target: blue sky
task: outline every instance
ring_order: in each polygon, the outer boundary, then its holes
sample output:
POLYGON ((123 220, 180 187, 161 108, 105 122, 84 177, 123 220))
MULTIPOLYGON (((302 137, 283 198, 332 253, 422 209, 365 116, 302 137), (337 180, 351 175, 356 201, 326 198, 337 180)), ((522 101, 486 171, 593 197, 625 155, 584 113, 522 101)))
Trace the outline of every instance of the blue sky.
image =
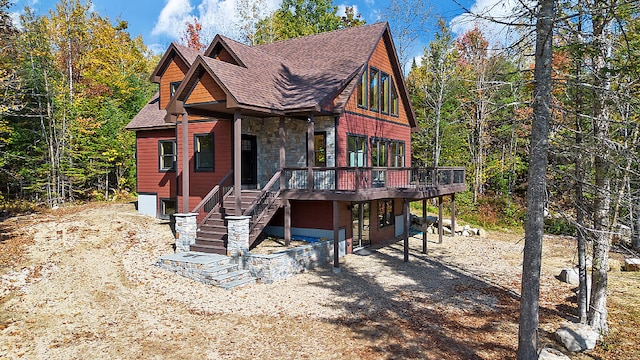
MULTIPOLYGON (((196 16, 204 26, 205 36, 211 38, 218 32, 233 38, 231 22, 234 17, 236 0, 92 0, 93 9, 103 16, 108 16, 114 23, 118 18, 127 21, 132 36, 141 35, 145 43, 155 52, 162 52, 172 41, 179 40, 184 22, 196 16)), ((354 6, 369 24, 380 20, 385 9, 389 4, 389 0, 380 1, 368 0, 334 0, 334 4, 342 9, 346 6, 354 6)), ((460 16, 464 11, 452 0, 433 0, 433 14, 457 23, 453 28, 455 32, 462 33, 474 25, 460 16)), ((478 11, 483 8, 492 13, 503 12, 511 8, 510 3, 518 0, 459 0, 459 2, 470 9, 478 11)), ((14 6, 9 10, 15 14, 21 13, 25 6, 30 6, 39 14, 45 14, 55 8, 56 0, 14 0, 14 6)), ((412 56, 419 56, 431 37, 431 33, 425 33, 412 48, 412 56)), ((255 0, 265 3, 265 11, 277 8, 282 0, 255 0)))

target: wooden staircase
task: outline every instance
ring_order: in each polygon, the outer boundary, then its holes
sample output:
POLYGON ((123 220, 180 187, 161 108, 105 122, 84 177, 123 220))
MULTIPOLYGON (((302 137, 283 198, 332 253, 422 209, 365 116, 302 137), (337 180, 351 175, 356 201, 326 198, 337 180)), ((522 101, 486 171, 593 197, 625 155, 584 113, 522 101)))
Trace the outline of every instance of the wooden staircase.
POLYGON ((216 206, 211 212, 209 217, 201 224, 197 231, 195 244, 191 245, 190 251, 219 254, 226 255, 227 239, 227 229, 225 216, 246 215, 252 216, 251 223, 251 231, 249 237, 250 245, 256 240, 281 205, 276 201, 273 205, 260 209, 255 207, 256 202, 260 200, 259 197, 264 196, 264 192, 260 190, 242 190, 242 196, 241 210, 240 214, 235 214, 235 197, 233 193, 224 198, 222 206, 216 206), (246 213, 248 209, 252 210, 248 213, 246 213))

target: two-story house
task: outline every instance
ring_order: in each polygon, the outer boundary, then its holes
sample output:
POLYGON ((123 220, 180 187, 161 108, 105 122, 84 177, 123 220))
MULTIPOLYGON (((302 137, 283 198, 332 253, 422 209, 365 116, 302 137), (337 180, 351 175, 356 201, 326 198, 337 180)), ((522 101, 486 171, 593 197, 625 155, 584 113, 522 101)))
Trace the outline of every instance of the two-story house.
POLYGON ((389 28, 385 22, 255 46, 248 46, 218 35, 204 53, 176 44, 170 45, 151 76, 151 81, 159 84, 159 91, 126 128, 137 132, 138 211, 157 217, 168 217, 175 213, 198 213, 198 233, 192 251, 225 253, 226 237, 225 216, 242 214, 251 216, 251 243, 265 233, 283 236, 287 241, 298 235, 341 240, 347 252, 356 247, 406 235, 409 202, 454 194, 465 189, 464 168, 411 168, 411 133, 417 125, 389 28))

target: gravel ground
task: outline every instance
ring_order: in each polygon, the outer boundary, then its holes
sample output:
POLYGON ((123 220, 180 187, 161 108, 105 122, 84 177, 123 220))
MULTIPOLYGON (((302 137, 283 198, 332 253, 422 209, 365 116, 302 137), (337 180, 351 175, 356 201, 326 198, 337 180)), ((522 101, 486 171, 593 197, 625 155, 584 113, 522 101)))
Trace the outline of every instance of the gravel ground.
MULTIPOLYGON (((153 266, 158 257, 172 252, 173 238, 168 223, 137 214, 131 204, 107 204, 65 208, 43 214, 4 220, 5 238, 29 239, 24 261, 0 267, 0 358, 57 359, 128 359, 139 358, 236 359, 255 358, 364 359, 397 358, 496 359, 514 358, 517 339, 517 316, 522 244, 518 235, 491 235, 487 238, 445 237, 443 244, 436 244, 437 236, 430 234, 428 255, 420 253, 421 239, 410 239, 410 262, 402 262, 402 242, 396 242, 360 255, 347 255, 342 262, 342 273, 336 275, 329 269, 306 272, 274 284, 258 284, 228 291, 189 280, 153 266)), ((541 329, 551 331, 567 317, 571 287, 554 279, 561 269, 571 264, 572 240, 548 237, 545 241, 545 259, 543 263, 541 329)))

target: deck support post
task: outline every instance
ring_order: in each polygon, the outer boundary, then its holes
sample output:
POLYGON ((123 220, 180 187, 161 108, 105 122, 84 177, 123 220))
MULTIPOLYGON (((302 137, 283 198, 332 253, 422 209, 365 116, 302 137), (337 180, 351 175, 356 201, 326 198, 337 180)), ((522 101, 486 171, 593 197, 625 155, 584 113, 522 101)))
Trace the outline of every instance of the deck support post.
POLYGON ((363 236, 362 236, 364 229, 364 203, 359 203, 358 206, 358 246, 362 246, 362 240, 363 236))
POLYGON ((307 136, 307 163, 308 189, 313 192, 314 188, 314 181, 313 168, 315 165, 315 151, 314 134, 315 130, 314 117, 312 114, 308 119, 307 136))
POLYGON ((242 129, 241 123, 242 123, 240 110, 236 110, 234 113, 234 117, 233 134, 234 139, 233 144, 234 164, 233 168, 234 172, 234 186, 235 206, 235 210, 234 214, 237 216, 243 215, 241 213, 241 176, 242 172, 241 165, 241 143, 242 139, 241 135, 242 129))
POLYGON ((443 239, 443 203, 442 205, 443 200, 442 196, 439 196, 438 199, 438 239, 439 237, 438 243, 442 245, 443 239))
POLYGON ((287 247, 290 245, 291 239, 291 206, 290 202, 287 198, 285 201, 284 212, 284 238, 285 244, 287 247))
POLYGON ((333 200, 333 232, 334 242, 333 246, 334 254, 334 258, 333 273, 340 273, 341 271, 339 261, 339 241, 340 243, 339 234, 339 203, 337 200, 333 200))
POLYGON ((409 220, 410 208, 410 204, 407 199, 403 199, 403 219, 404 235, 403 233, 404 240, 403 244, 404 256, 404 262, 409 262, 409 227, 410 223, 409 220))
POLYGON ((182 157, 181 161, 182 167, 182 188, 183 206, 182 213, 189 213, 191 209, 189 209, 189 196, 190 192, 189 185, 189 149, 188 119, 188 115, 185 109, 182 115, 182 157))
POLYGON ((455 193, 452 193, 451 196, 451 236, 454 237, 455 237, 456 230, 455 229, 456 224, 455 205, 455 193))
POLYGON ((286 165, 286 152, 285 147, 286 141, 285 118, 284 116, 279 116, 279 131, 280 141, 279 160, 279 164, 281 172, 280 181, 280 190, 285 190, 285 177, 282 171, 286 165))
POLYGON ((427 199, 423 197, 422 202, 422 219, 421 223, 422 239, 422 253, 425 254, 427 253, 427 199))

